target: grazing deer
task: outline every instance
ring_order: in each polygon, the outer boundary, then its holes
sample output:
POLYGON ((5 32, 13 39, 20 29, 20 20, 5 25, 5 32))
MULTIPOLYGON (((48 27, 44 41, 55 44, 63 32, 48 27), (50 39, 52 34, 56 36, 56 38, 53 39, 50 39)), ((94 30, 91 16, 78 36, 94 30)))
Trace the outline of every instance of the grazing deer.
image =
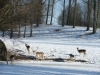
POLYGON ((77 48, 77 51, 81 54, 82 52, 85 56, 86 54, 86 50, 85 49, 81 49, 77 48))
POLYGON ((60 29, 56 29, 55 31, 62 31, 60 29))
POLYGON ((10 55, 10 59, 11 63, 11 65, 14 60, 14 55, 10 55))
POLYGON ((25 45, 29 54, 30 51, 30 46, 26 44, 25 45))
POLYGON ((74 55, 73 54, 69 54, 70 58, 70 60, 73 60, 74 59, 74 55))

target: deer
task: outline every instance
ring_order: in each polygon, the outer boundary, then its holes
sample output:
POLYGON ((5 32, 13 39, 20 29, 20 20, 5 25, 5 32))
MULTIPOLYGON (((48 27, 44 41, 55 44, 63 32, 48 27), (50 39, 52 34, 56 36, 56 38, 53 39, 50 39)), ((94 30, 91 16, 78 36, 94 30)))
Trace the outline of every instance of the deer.
POLYGON ((35 55, 37 59, 44 59, 44 53, 42 52, 37 52, 38 48, 38 46, 36 50, 33 50, 33 54, 35 55))
POLYGON ((11 65, 13 63, 15 55, 14 57, 14 55, 10 55, 10 57, 11 65))
POLYGON ((44 53, 42 52, 36 52, 36 58, 40 59, 44 59, 44 53))
POLYGON ((86 54, 86 50, 85 49, 81 49, 77 48, 77 51, 81 54, 82 52, 85 56, 86 54))
POLYGON ((69 54, 70 58, 70 60, 73 60, 74 59, 74 55, 73 54, 69 54))
POLYGON ((30 46, 26 44, 25 45, 29 54, 30 51, 30 46))
POLYGON ((62 30, 59 29, 54 30, 57 31, 57 32, 62 30))
POLYGON ((36 50, 33 50, 33 53, 35 56, 38 49, 38 46, 36 50))

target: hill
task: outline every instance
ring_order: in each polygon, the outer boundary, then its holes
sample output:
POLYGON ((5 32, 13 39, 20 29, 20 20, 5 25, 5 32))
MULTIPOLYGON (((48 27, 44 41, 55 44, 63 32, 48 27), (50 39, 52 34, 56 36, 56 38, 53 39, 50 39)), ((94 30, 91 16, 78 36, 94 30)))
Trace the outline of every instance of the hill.
MULTIPOLYGON (((76 57, 73 59, 78 60, 85 60, 89 62, 89 63, 96 64, 100 64, 100 35, 99 33, 100 29, 98 29, 96 34, 91 34, 92 30, 92 27, 90 31, 84 31, 87 29, 84 27, 79 27, 73 28, 70 26, 61 27, 61 26, 54 25, 50 26, 42 25, 38 28, 33 28, 33 37, 28 37, 28 34, 26 38, 11 39, 7 38, 0 38, 1 39, 4 41, 8 50, 9 51, 16 50, 20 50, 19 54, 30 55, 28 56, 32 55, 30 56, 36 56, 32 54, 35 49, 38 52, 43 52, 46 59, 47 58, 57 58, 70 59, 69 54, 72 54, 76 57), (78 47, 81 49, 85 49, 86 51, 86 55, 84 56, 83 54, 79 54, 77 50, 77 46, 78 47), (28 44, 30 47, 30 53, 28 53, 27 48, 26 50, 25 44, 28 44), (37 48, 38 46, 38 50, 37 48)), ((28 27, 27 29, 27 33, 29 33, 28 27)), ((22 33, 23 35, 23 32, 22 33)))

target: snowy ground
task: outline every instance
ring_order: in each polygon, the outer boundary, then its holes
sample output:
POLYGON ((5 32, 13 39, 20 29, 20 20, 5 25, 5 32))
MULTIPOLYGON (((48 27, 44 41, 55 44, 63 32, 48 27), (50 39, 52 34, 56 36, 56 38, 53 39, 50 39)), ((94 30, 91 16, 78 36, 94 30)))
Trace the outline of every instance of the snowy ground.
MULTIPOLYGON (((84 64, 89 65, 93 66, 93 65, 97 65, 99 66, 99 69, 97 66, 95 67, 97 70, 98 68, 99 73, 97 72, 90 73, 89 70, 85 71, 84 70, 80 71, 75 69, 73 70, 71 67, 71 70, 67 68, 68 69, 61 69, 63 70, 57 68, 56 69, 52 68, 55 70, 53 74, 50 73, 53 71, 51 68, 46 68, 42 66, 37 67, 39 69, 43 68, 44 69, 42 72, 42 69, 40 73, 43 73, 43 75, 46 75, 46 71, 48 72, 49 73, 48 75, 56 75, 57 72, 59 74, 57 75, 93 75, 98 75, 100 74, 100 42, 100 29, 98 29, 96 34, 88 35, 91 31, 92 33, 92 27, 90 31, 84 31, 87 29, 84 27, 77 27, 73 29, 71 26, 67 26, 63 27, 55 25, 51 26, 46 26, 42 25, 38 28, 33 28, 33 37, 29 37, 16 39, 0 38, 1 39, 5 42, 6 45, 8 50, 14 50, 16 49, 24 51, 24 53, 22 54, 29 55, 34 55, 33 54, 32 50, 33 51, 37 49, 37 51, 42 52, 44 52, 46 58, 64 58, 68 59, 69 57, 68 53, 69 54, 71 54, 75 55, 75 60, 86 60, 89 62, 84 64), (79 47, 81 49, 86 49, 86 54, 85 56, 81 54, 81 56, 77 51, 77 47, 79 47), (30 51, 30 53, 28 54, 27 49, 26 51, 25 43, 26 43, 31 46, 30 51), (55 31, 56 29, 60 29, 60 31, 55 31), (69 73, 67 74, 66 70, 67 71, 69 71, 69 73), (76 74, 77 71, 80 74, 76 74), (73 72, 74 73, 70 73, 72 70, 73 72), (45 69, 50 69, 48 70, 45 69), (65 74, 60 74, 63 73, 65 74), (38 46, 38 50, 37 48, 38 46), (90 64, 94 64, 92 65, 90 64)), ((36 67, 37 66, 32 66, 34 67, 28 66, 18 66, 20 68, 19 71, 22 67, 23 68, 25 69, 22 71, 27 70, 27 68, 27 67, 29 68, 31 67, 32 69, 36 68, 36 67), (26 69, 24 68, 25 67, 26 67, 26 69)), ((31 73, 36 72, 34 75, 40 75, 37 72, 37 69, 36 71, 32 71, 31 73)), ((7 67, 7 68, 11 67, 12 69, 17 66, 8 66, 7 67)), ((28 75, 24 73, 25 74, 15 74, 18 75, 28 75)), ((27 33, 29 33, 29 29, 27 27, 27 33)), ((3 69, 0 73, 7 75, 7 74, 2 73, 3 71, 3 69)), ((79 63, 77 64, 83 65, 83 63, 79 63)), ((12 72, 11 70, 12 74, 12 75, 16 75, 12 72)), ((63 62, 63 64, 66 63, 68 62, 63 62)), ((74 62, 70 62, 71 64, 74 62)), ((23 34, 23 33, 24 32, 20 33, 23 34)), ((32 62, 35 63, 35 62, 36 61, 32 62)), ((91 71, 95 70, 94 68, 93 70, 91 71)), ((76 64, 78 63, 73 63, 76 64)), ((1 69, 1 64, 0 67, 1 69)), ((27 36, 29 36, 28 34, 27 36)), ((85 68, 86 70, 86 67, 85 68)), ((31 72, 31 69, 30 70, 31 72)))
POLYGON ((38 62, 34 61, 36 62, 30 61, 16 61, 18 62, 14 62, 13 65, 8 65, 0 64, 0 75, 100 75, 100 66, 94 65, 93 64, 91 65, 82 64, 76 63, 78 64, 74 63, 70 63, 60 62, 61 63, 57 62, 40 62, 40 61, 38 62))

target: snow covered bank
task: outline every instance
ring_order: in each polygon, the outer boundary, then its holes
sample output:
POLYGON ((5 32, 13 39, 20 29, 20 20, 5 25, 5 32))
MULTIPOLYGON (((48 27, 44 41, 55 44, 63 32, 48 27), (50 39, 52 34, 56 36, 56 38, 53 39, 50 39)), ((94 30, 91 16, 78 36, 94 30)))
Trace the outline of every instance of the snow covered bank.
POLYGON ((33 50, 36 50, 37 46, 38 48, 37 52, 44 52, 45 57, 48 58, 64 58, 69 59, 69 54, 71 54, 75 55, 75 58, 73 59, 80 60, 85 60, 89 62, 89 64, 91 64, 100 65, 100 34, 99 32, 100 30, 98 29, 96 34, 92 34, 90 35, 91 30, 89 31, 85 31, 86 28, 84 27, 77 27, 74 29, 70 26, 66 26, 64 27, 52 25, 53 26, 46 26, 42 25, 41 27, 33 29, 33 35, 34 35, 33 37, 29 37, 16 39, 2 38, 0 36, 0 39, 2 39, 6 45, 7 49, 10 50, 22 50, 24 53, 24 55, 31 55, 33 56, 33 50), (86 56, 80 55, 77 51, 77 47, 79 47, 81 49, 86 49, 86 56), (30 44, 30 53, 28 54, 27 50, 26 49, 25 44, 26 42, 29 46, 30 44), (56 29, 60 29, 60 31, 55 31, 56 29))

